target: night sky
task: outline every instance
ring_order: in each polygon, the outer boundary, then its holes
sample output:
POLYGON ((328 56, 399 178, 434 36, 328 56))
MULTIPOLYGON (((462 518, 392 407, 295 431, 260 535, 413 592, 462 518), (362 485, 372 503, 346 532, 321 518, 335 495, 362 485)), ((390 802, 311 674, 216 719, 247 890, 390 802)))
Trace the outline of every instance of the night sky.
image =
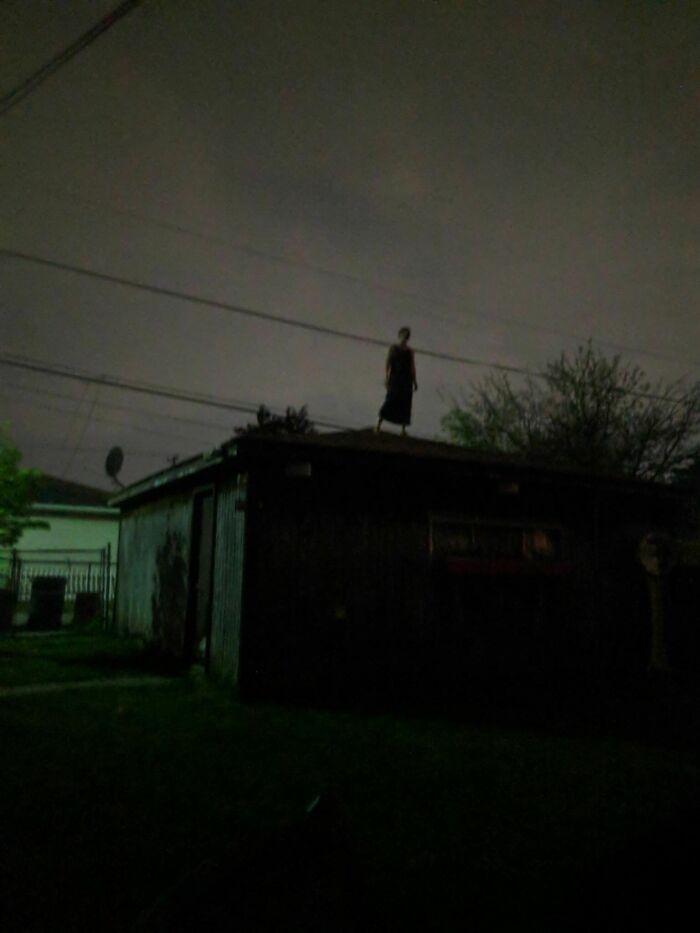
MULTIPOLYGON (((324 0, 147 0, 0 118, 0 247, 390 342, 402 324, 412 327, 414 347, 533 368, 590 337, 605 351, 620 352, 655 377, 700 379, 698 292, 700 3, 689 0, 525 0, 324 0)), ((373 425, 383 394, 384 348, 329 337, 7 258, 0 258, 0 354, 272 408, 308 404, 311 417, 353 427, 373 425)), ((8 422, 28 464, 88 484, 110 486, 101 466, 109 446, 121 444, 126 456, 122 479, 130 481, 225 440, 248 416, 0 366, 0 420, 8 422)), ((5 95, 114 7, 117 0, 6 0, 0 7, 0 95, 5 95)), ((487 370, 419 356, 413 434, 437 437, 448 396, 487 370)))

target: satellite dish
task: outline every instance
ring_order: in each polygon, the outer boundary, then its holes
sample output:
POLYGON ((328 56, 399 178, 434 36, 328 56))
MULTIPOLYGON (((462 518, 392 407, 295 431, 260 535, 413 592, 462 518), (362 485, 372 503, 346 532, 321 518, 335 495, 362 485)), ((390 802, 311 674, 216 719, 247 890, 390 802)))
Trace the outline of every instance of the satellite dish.
POLYGON ((124 458, 123 451, 118 445, 110 449, 105 462, 105 470, 108 476, 119 486, 124 485, 116 478, 122 466, 124 458))

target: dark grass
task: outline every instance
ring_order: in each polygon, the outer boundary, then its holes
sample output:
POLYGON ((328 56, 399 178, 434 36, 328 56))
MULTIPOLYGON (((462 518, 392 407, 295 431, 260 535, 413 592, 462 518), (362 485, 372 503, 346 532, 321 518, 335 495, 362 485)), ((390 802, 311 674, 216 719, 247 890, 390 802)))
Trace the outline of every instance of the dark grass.
POLYGON ((179 680, 171 686, 7 699, 0 702, 3 765, 0 769, 0 862, 5 930, 328 930, 411 929, 434 930, 589 929, 612 923, 625 930, 655 922, 660 930, 680 928, 683 902, 692 903, 696 871, 696 801, 700 764, 696 752, 610 738, 565 735, 437 718, 239 704, 225 689, 179 680), (308 818, 304 807, 318 793, 322 801, 308 818))
POLYGON ((20 634, 6 634, 0 637, 0 688, 47 683, 94 680, 129 674, 165 674, 177 672, 177 666, 156 654, 140 638, 119 638, 96 631, 64 629, 56 632, 26 635, 20 634))

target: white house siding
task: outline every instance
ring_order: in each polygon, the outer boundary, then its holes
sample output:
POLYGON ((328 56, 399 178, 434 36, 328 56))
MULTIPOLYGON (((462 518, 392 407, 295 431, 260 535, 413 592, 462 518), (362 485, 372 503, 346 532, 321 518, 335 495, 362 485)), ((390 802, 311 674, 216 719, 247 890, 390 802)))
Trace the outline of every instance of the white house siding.
POLYGON ((112 558, 116 559, 119 531, 119 514, 117 509, 92 510, 88 508, 55 506, 50 508, 38 506, 33 509, 32 517, 48 523, 50 527, 43 529, 26 529, 16 545, 17 550, 28 551, 65 549, 69 551, 79 549, 102 550, 109 544, 111 548, 112 558))

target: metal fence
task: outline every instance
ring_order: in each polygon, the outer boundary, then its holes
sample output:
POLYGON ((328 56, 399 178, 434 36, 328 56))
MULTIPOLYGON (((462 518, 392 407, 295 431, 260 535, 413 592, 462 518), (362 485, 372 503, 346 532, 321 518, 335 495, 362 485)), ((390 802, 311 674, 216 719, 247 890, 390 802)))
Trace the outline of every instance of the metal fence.
POLYGON ((104 549, 55 549, 13 550, 0 553, 0 586, 4 586, 12 591, 15 603, 19 606, 30 601, 34 579, 51 577, 65 580, 65 595, 66 609, 70 607, 79 593, 99 593, 102 618, 105 623, 114 598, 116 583, 116 564, 112 561, 111 549, 108 544, 104 549))

